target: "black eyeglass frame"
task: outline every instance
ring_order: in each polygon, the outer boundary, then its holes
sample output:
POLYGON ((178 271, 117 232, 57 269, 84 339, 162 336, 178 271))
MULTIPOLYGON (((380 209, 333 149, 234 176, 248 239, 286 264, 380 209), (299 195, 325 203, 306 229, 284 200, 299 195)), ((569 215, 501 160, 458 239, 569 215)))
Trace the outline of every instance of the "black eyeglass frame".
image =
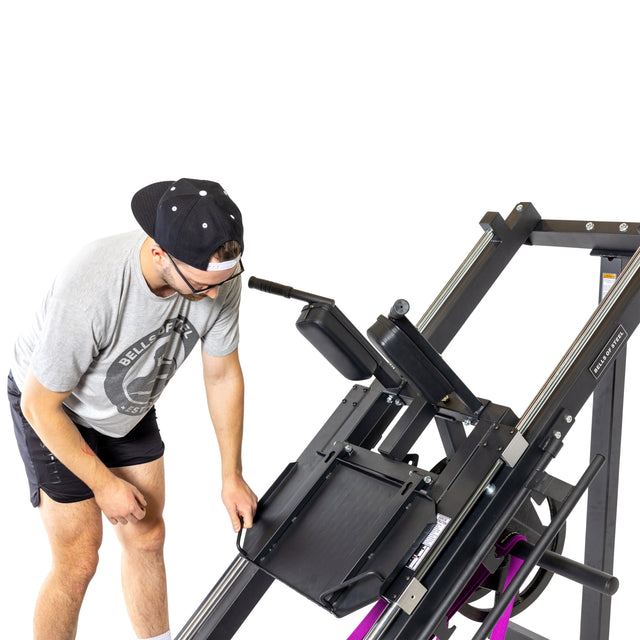
POLYGON ((229 278, 220 283, 208 286, 201 289, 195 289, 180 270, 172 257, 169 253, 165 252, 178 274, 189 288, 193 294, 198 295, 206 293, 229 282, 238 277, 245 271, 241 259, 239 261, 240 271, 229 278))

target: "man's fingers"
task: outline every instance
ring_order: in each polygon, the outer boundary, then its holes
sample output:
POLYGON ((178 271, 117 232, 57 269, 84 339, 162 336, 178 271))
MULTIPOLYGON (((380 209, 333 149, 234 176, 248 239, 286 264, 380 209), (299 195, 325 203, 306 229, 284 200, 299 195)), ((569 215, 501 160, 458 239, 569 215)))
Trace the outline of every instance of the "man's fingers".
POLYGON ((231 520, 232 527, 235 533, 239 533, 242 528, 248 529, 252 527, 257 506, 257 498, 243 480, 242 481, 238 484, 234 485, 232 484, 223 486, 222 498, 231 520))
POLYGON ((146 513, 146 509, 143 507, 138 503, 131 513, 131 516, 137 520, 141 520, 145 517, 146 513))
POLYGON ((251 509, 244 511, 240 514, 243 522, 243 527, 246 529, 252 528, 253 524, 253 513, 251 509))
POLYGON ((229 509, 229 513, 231 520, 232 526, 235 533, 238 533, 241 529, 242 525, 241 520, 237 512, 233 512, 229 509))
POLYGON ((134 488, 134 494, 136 499, 140 506, 144 509, 147 507, 147 502, 142 493, 135 487, 134 488))

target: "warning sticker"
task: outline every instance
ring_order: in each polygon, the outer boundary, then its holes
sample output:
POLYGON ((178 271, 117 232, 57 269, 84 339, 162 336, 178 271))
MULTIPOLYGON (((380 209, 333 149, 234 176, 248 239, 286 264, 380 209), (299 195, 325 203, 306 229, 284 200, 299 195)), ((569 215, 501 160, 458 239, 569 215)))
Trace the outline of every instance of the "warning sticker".
POLYGON ((614 285, 616 280, 616 274, 610 273, 602 273, 602 297, 604 297, 614 285))
POLYGON ((432 548, 438 538, 444 530, 451 519, 450 517, 438 513, 436 522, 425 539, 409 561, 406 566, 408 569, 415 570, 420 562, 421 558, 432 548))

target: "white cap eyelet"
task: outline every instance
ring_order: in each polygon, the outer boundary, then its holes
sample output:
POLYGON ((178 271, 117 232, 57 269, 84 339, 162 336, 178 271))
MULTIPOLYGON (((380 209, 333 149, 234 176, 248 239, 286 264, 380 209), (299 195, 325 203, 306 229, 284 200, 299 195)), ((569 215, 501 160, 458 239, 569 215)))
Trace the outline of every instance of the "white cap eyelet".
POLYGON ((172 211, 175 212, 177 211, 177 206, 172 206, 172 211))
POLYGON ((207 191, 205 190, 201 190, 200 192, 199 190, 199 195, 201 196, 205 196, 207 195, 207 191))
POLYGON ((208 226, 208 225, 206 222, 202 224, 202 227, 206 229, 208 226))

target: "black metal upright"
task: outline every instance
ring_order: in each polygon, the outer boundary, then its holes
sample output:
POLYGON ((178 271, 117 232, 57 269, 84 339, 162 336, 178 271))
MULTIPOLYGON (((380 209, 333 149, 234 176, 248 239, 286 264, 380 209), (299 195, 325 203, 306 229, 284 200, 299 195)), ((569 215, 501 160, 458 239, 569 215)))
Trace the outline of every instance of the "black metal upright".
MULTIPOLYGON (((589 488, 585 545, 585 565, 613 574, 614 555, 622 425, 626 355, 625 345, 609 370, 605 372, 594 393, 592 415, 591 456, 599 454, 604 456, 605 463, 600 473, 589 488)), ((609 638, 611 611, 611 596, 584 588, 582 601, 581 640, 605 640, 609 638)), ((609 252, 601 257, 600 282, 600 301, 608 290, 630 260, 628 256, 614 255, 609 252)))

